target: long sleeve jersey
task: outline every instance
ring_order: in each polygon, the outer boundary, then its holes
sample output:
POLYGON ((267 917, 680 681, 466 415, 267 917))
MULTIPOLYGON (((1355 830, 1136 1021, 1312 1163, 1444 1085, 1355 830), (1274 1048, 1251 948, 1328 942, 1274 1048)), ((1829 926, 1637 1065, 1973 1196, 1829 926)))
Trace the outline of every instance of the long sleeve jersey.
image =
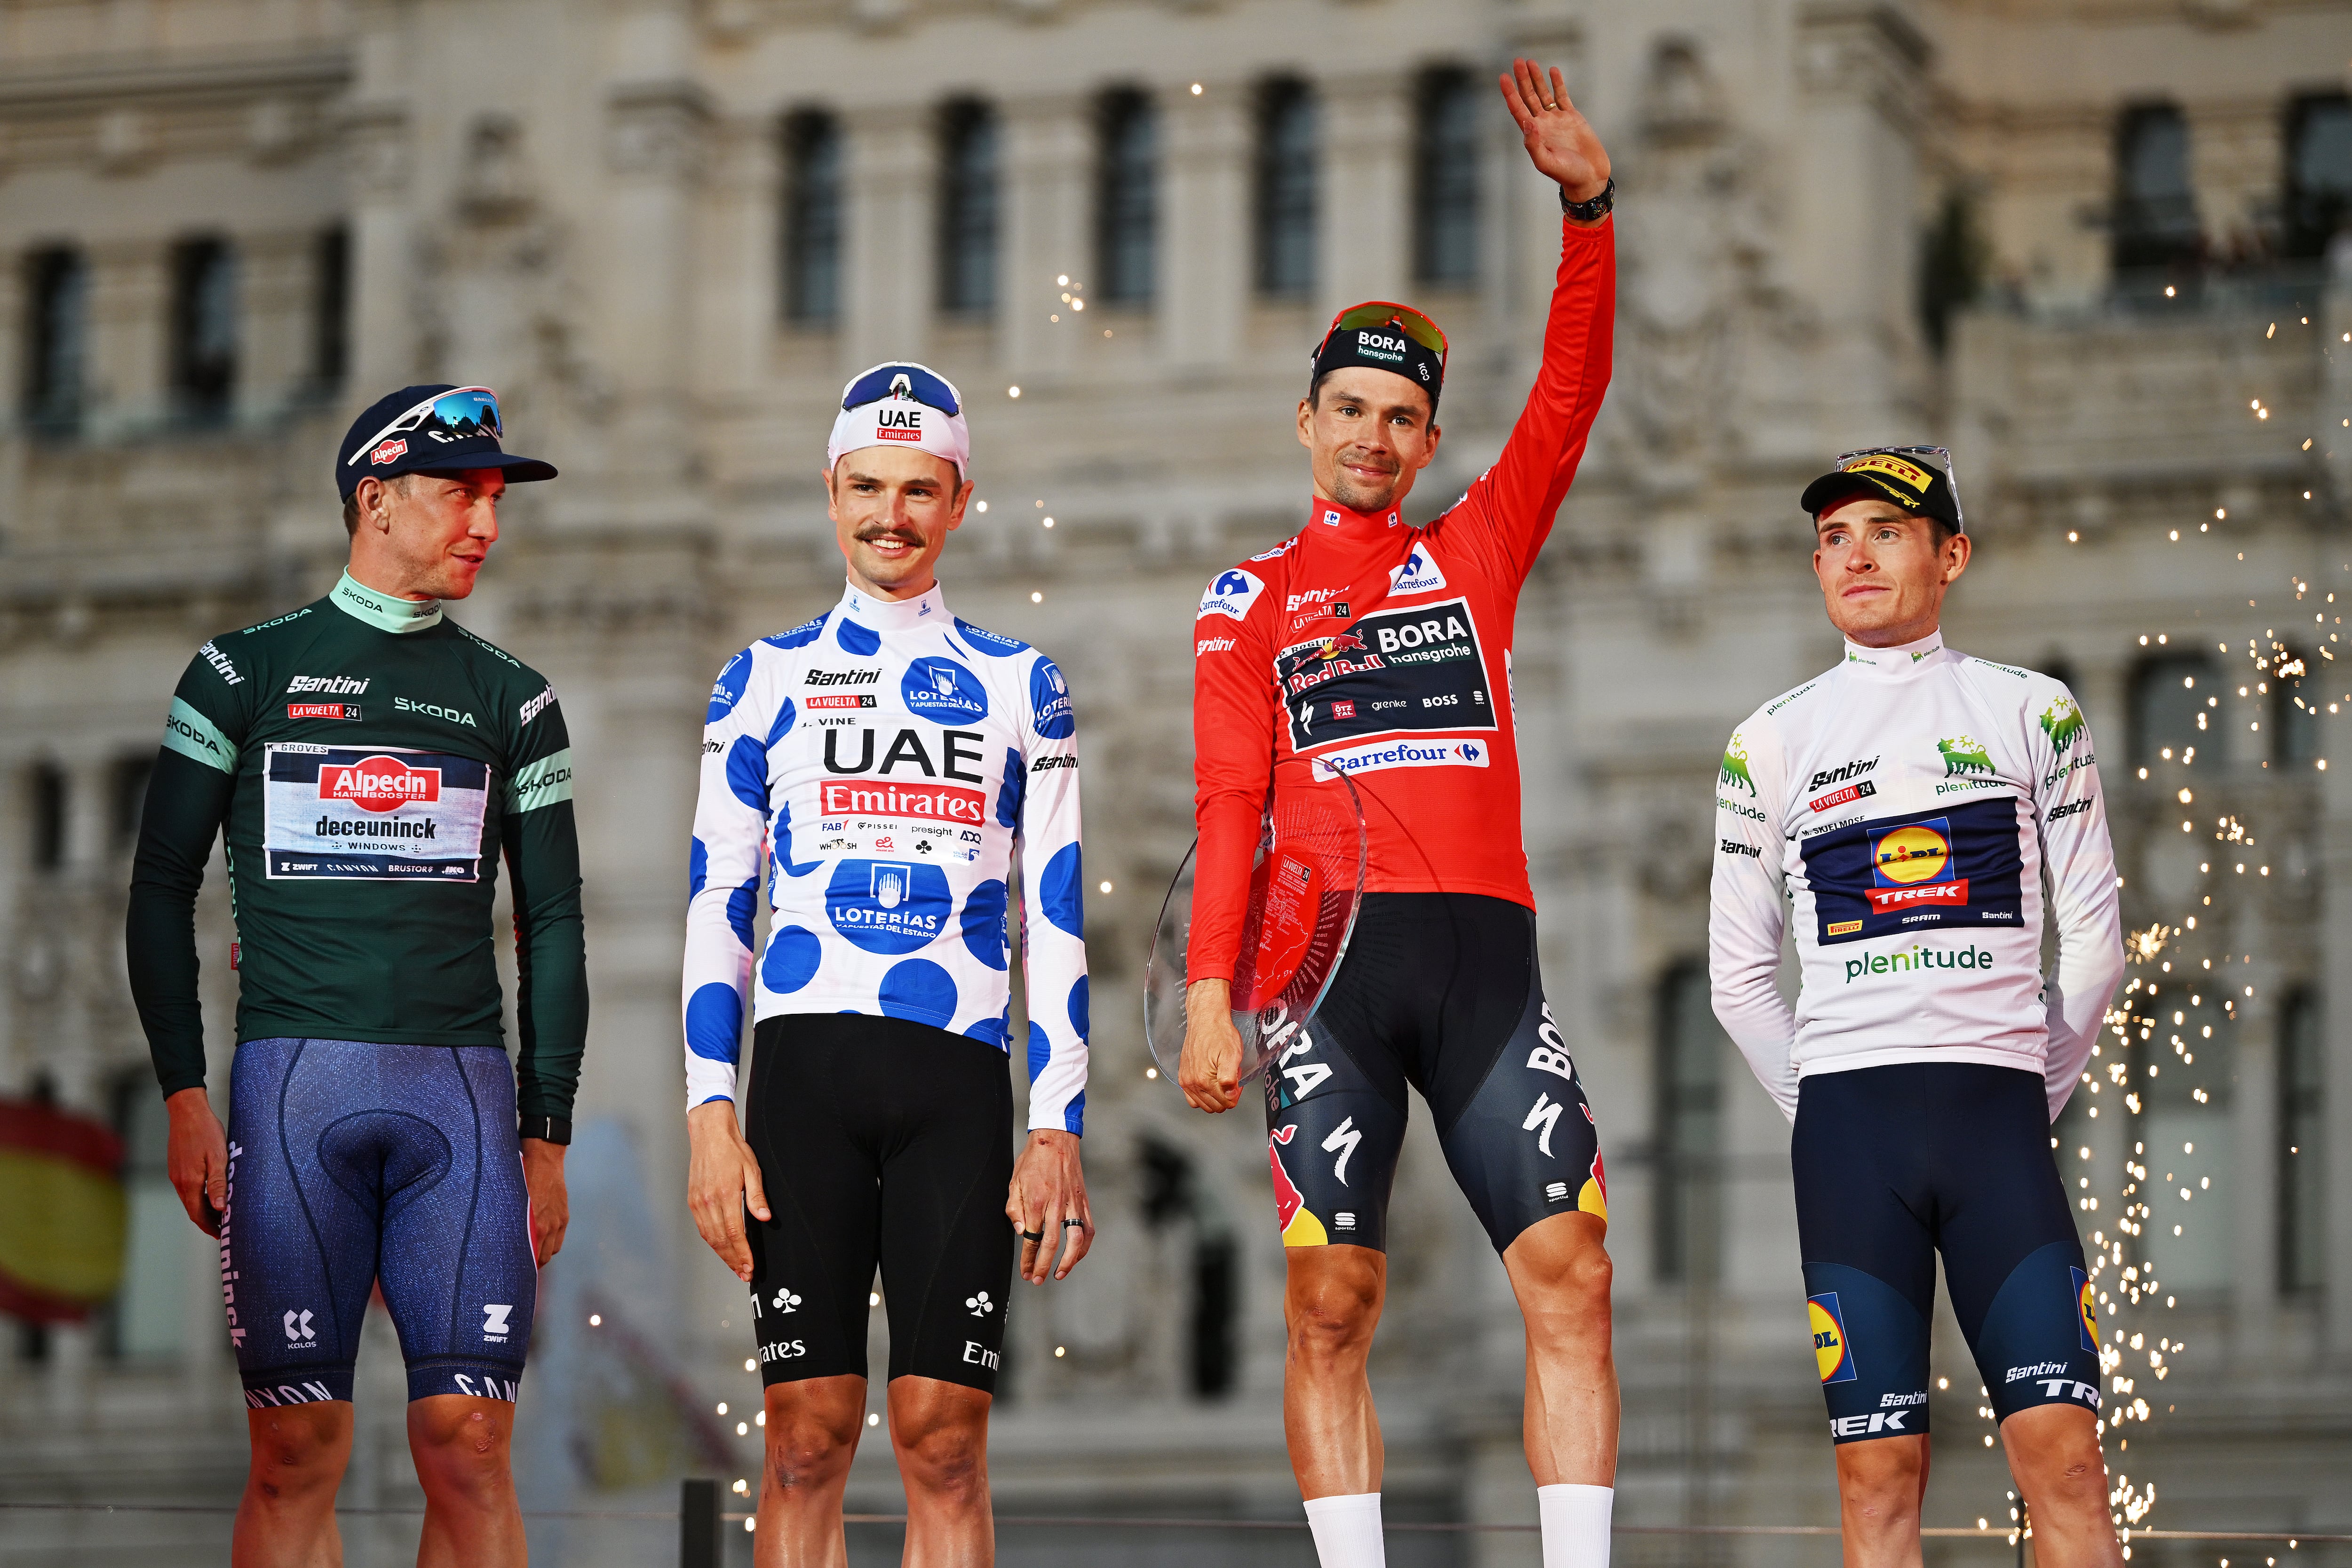
POLYGON ((564 720, 547 679, 445 617, 440 603, 380 595, 346 575, 324 599, 204 645, 178 682, 142 814, 125 932, 131 988, 165 1095, 205 1082, 193 910, 215 837, 225 834, 238 945, 237 1040, 307 1036, 394 1044, 500 1045, 502 1007, 490 913, 500 858, 511 875, 519 976, 518 1107, 527 1124, 552 1118, 566 1137, 589 1016, 572 762, 564 720))
MULTIPOLYGON (((1294 755, 1313 756, 1353 779, 1368 833, 1367 891, 1465 891, 1534 905, 1520 829, 1520 778, 1508 690, 1517 599, 1572 480, 1610 379, 1614 288, 1613 227, 1591 226, 1567 225, 1536 384, 1497 460, 1437 520, 1419 529, 1402 526, 1397 510, 1364 514, 1316 497, 1306 529, 1276 547, 1217 575, 1202 596, 1194 630, 1197 859, 1187 971, 1192 979, 1232 977, 1238 954, 1254 855, 1276 763, 1294 755)), ((1336 781, 1298 786, 1339 790, 1336 781)))
POLYGON ((1769 1092, 1793 1121, 1802 1076, 1902 1062, 1956 1061, 2019 1068, 2042 1076, 2053 1121, 2083 1070, 2124 967, 2115 868, 2091 735, 2070 692, 2052 678, 1953 652, 1937 635, 1907 647, 1874 649, 1849 644, 1840 666, 1760 707, 1732 736, 1718 774, 1710 931, 1710 974, 1715 1012, 1769 1092), (1792 918, 1802 973, 1793 1010, 1774 987, 1786 922, 1792 918), (2054 973, 2041 973, 2044 875, 2059 939, 2054 973))
POLYGON ((1053 661, 1027 645, 956 619, 937 586, 918 598, 889 603, 850 588, 834 610, 737 653, 719 672, 708 710, 690 857, 683 995, 688 1106, 734 1096, 745 995, 755 991, 755 1017, 849 1011, 909 1019, 1010 1049, 1008 886, 1020 851, 1031 1128, 1082 1131, 1088 1026, 1076 721, 1066 681, 1053 661), (754 963, 753 924, 763 859, 771 919, 765 949, 754 963))

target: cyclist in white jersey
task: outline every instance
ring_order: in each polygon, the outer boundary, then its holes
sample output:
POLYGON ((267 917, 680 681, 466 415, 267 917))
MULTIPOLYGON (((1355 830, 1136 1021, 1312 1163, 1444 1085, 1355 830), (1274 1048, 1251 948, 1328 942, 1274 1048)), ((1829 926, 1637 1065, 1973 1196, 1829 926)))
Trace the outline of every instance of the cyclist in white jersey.
POLYGON ((843 1560, 842 1491, 864 1421, 868 1295, 878 1265, 890 1330, 889 1433, 908 1497, 908 1563, 984 1563, 992 1559, 985 1424, 1001 1358, 1016 1230, 1025 1279, 1064 1278, 1087 1249, 1093 1231, 1079 1163, 1088 1028, 1075 714, 1056 665, 1027 645, 962 622, 949 611, 932 568, 970 500, 969 439, 955 388, 923 365, 879 365, 850 382, 829 445, 825 481, 849 583, 832 611, 737 653, 721 670, 709 700, 691 858, 683 988, 693 1214, 705 1239, 751 1288, 767 1415, 756 1551, 761 1564, 843 1560), (1013 1157, 1007 915, 1018 854, 1031 1131, 1017 1164, 1013 1157), (755 1055, 738 1128, 736 1068, 747 992, 755 997, 755 1055), (763 863, 771 928, 756 963, 752 931, 763 863))
POLYGON ((2056 1173, 2050 1127, 2084 1069, 2124 965, 2115 870, 2091 735, 2063 682, 1948 649, 1938 630, 1943 598, 1971 556, 1947 453, 1931 447, 1850 452, 1801 498, 1816 522, 1815 568, 1846 652, 1838 667, 1759 708, 1732 737, 1718 775, 1709 963, 1716 1013, 1794 1127, 1792 1155, 1811 1334, 1837 1458, 1846 1563, 1858 1568, 1916 1567, 1927 1467, 1928 1337, 1937 1253, 2033 1524, 2040 1561, 2053 1568, 2118 1564, 2100 1444, 2098 1329, 2073 1210, 2056 1173), (1793 1009, 1774 986, 1784 931, 1792 922, 1802 976, 1793 1009), (2041 968, 2046 885, 2058 940, 2054 969, 2041 968))

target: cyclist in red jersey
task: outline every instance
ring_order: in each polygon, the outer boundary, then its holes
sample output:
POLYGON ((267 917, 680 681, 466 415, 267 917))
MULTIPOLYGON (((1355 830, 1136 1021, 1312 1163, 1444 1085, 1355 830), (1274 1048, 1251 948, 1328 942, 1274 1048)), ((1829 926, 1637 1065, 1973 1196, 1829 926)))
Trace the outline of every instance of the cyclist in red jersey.
POLYGON ((1528 1325, 1526 1447, 1538 1491, 1546 1568, 1605 1564, 1619 1411, 1610 1339, 1605 1182, 1591 1112, 1539 986, 1510 693, 1510 650, 1517 596, 1573 477, 1610 376, 1614 274, 1608 154, 1553 72, 1518 59, 1501 88, 1535 166, 1561 187, 1563 247, 1535 387, 1497 461, 1435 522, 1406 527, 1399 509, 1436 451, 1445 340, 1418 311, 1382 303, 1343 310, 1316 353, 1313 382, 1297 416, 1317 487, 1307 528, 1212 582, 1196 622, 1195 714, 1198 851, 1181 1086, 1194 1107, 1215 1113, 1238 1104, 1241 1046, 1229 1009, 1253 858, 1276 764, 1304 754, 1349 773, 1360 795, 1370 843, 1365 897, 1347 956, 1316 1019, 1266 1070, 1269 1155, 1287 1258, 1285 1427, 1323 1568, 1380 1565, 1381 1442, 1365 1367, 1386 1284, 1385 1208, 1406 1121, 1408 1082, 1426 1100, 1451 1168, 1502 1258, 1528 1325))

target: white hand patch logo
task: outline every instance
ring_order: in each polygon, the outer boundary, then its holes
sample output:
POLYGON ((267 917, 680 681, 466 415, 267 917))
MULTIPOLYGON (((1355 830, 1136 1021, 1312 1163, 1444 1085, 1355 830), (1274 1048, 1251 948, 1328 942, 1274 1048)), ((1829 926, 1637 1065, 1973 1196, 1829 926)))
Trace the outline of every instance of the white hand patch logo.
POLYGON ((874 897, 883 909, 894 909, 902 901, 905 895, 905 878, 902 869, 893 867, 877 868, 873 887, 874 897))
POLYGON ((988 1292, 983 1289, 966 1300, 965 1304, 973 1317, 984 1317, 993 1310, 993 1303, 988 1292))

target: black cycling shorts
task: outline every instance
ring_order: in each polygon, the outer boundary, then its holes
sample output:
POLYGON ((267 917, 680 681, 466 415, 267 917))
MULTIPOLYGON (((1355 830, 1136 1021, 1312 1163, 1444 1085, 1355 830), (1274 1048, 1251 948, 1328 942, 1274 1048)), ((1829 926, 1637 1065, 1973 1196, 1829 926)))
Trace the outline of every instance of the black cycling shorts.
POLYGON ((1809 1321, 1835 1443, 1927 1432, 1929 1349, 1937 1252, 1941 1251, 1948 1293, 1998 1419, 2042 1404, 2101 1405, 2097 1328, 2084 1257, 2053 1153, 2044 1081, 2025 1070, 1969 1063, 1905 1063, 1808 1076, 1802 1079, 1791 1150, 1809 1321))
POLYGON ((1499 1254, 1528 1226, 1554 1214, 1583 1211, 1606 1220, 1605 1179, 1594 1121, 1570 1057, 1544 1001, 1536 956, 1534 911, 1506 900, 1466 894, 1368 893, 1337 978, 1309 1025, 1265 1069, 1270 1166, 1285 1246, 1352 1244, 1385 1251, 1385 1214, 1408 1120, 1408 1082, 1426 1099, 1449 1166, 1499 1254))
POLYGON ((354 1362, 372 1289, 379 1286, 402 1344, 411 1400, 447 1394, 515 1401, 531 1331, 538 1286, 528 1193, 519 1153, 514 1075, 504 1049, 273 1037, 240 1044, 231 1068, 229 1198, 219 1237, 224 1302, 248 1407, 352 1400, 354 1362))
POLYGON ((841 1374, 867 1376, 867 1315, 877 1264, 889 1330, 889 1378, 916 1374, 993 1393, 1002 1352, 1015 1236, 1003 1210, 1013 1164, 1012 1098, 1006 1055, 991 1044, 906 1020, 852 1014, 773 1016, 759 1023, 746 1098, 746 1136, 760 1164, 772 1220, 763 1224, 746 1215, 754 1268, 751 1292, 764 1384, 841 1374))

